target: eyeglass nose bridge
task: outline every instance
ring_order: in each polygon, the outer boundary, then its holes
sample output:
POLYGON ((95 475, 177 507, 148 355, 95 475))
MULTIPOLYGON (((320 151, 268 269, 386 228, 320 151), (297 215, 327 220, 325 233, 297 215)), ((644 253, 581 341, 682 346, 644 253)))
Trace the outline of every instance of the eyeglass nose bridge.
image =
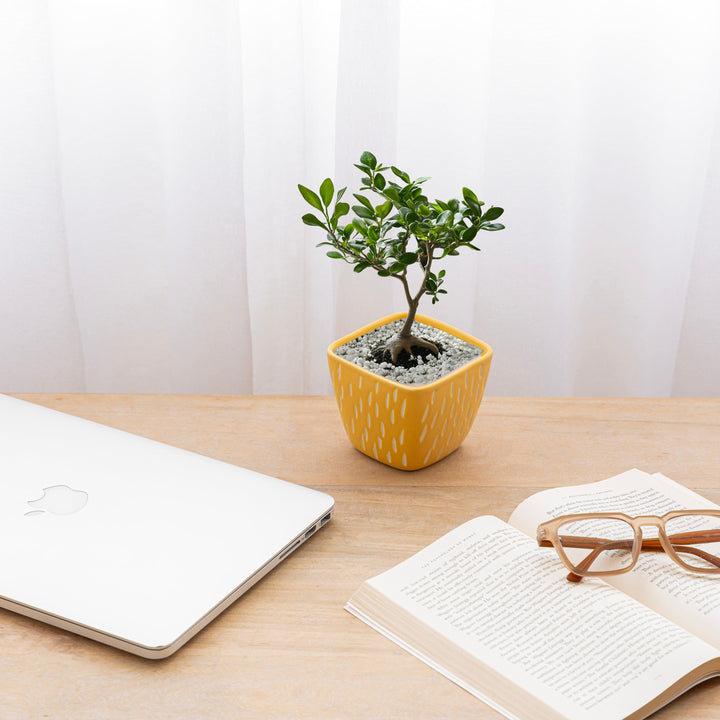
POLYGON ((655 515, 643 515, 633 518, 632 523, 634 527, 636 542, 640 544, 639 548, 648 549, 652 549, 658 542, 662 549, 673 558, 678 558, 667 535, 665 525, 663 518, 655 515), (651 537, 646 537, 642 529, 646 527, 653 527, 657 529, 658 533, 657 538, 651 537))
POLYGON ((658 516, 652 515, 644 515, 633 518, 633 523, 637 526, 652 526, 656 527, 660 529, 664 529, 664 524, 662 518, 658 516))
POLYGON ((684 565, 682 559, 678 557, 666 533, 665 524, 662 517, 655 515, 643 515, 632 518, 632 522, 635 538, 632 567, 634 567, 638 561, 641 550, 652 550, 657 551, 662 550, 671 558, 681 565, 684 565), (644 527, 655 527, 657 530, 657 537, 646 537, 643 531, 644 527))
POLYGON ((641 515, 633 518, 632 522, 636 543, 638 546, 638 555, 641 548, 648 549, 652 548, 658 541, 666 553, 675 554, 669 541, 666 534, 664 521, 662 517, 655 515, 641 515), (658 533, 657 538, 653 537, 646 537, 643 529, 647 527, 653 527, 657 529, 658 533), (650 545, 650 548, 647 547, 646 543, 650 545))

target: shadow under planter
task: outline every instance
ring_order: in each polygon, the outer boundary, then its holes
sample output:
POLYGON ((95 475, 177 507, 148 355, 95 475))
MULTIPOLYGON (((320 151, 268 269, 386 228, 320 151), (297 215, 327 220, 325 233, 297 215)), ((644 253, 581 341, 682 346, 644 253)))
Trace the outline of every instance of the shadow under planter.
POLYGON ((482 400, 493 351, 489 345, 449 325, 423 315, 416 315, 417 322, 442 330, 480 349, 479 356, 436 381, 423 385, 405 385, 378 375, 335 354, 337 348, 377 328, 404 317, 408 313, 397 313, 380 319, 332 343, 327 350, 330 373, 339 409, 346 432, 353 445, 364 454, 394 468, 405 470, 416 470, 432 465, 457 449, 469 432, 482 400))

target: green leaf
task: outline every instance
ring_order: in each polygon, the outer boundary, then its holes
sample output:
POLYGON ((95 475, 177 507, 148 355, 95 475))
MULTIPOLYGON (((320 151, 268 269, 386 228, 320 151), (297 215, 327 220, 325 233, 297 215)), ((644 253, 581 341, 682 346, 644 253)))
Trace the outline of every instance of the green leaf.
POLYGON ((413 252, 406 252, 399 257, 399 261, 406 265, 410 265, 416 263, 418 260, 418 254, 413 252))
POLYGON ((386 182, 385 178, 381 175, 376 173, 375 178, 375 185, 378 189, 382 191, 385 187, 386 186, 386 182))
POLYGON ((402 216, 406 223, 410 223, 419 222, 421 219, 419 215, 413 210, 405 207, 399 208, 400 216, 402 216))
POLYGON ((332 218, 332 220, 337 220, 341 217, 348 214, 350 210, 349 204, 345 202, 336 203, 332 218))
POLYGON ((314 192, 308 188, 302 185, 298 184, 298 188, 300 192, 303 197, 310 205, 319 210, 323 212, 323 206, 321 202, 320 197, 314 192))
POLYGON ((389 274, 395 274, 403 271, 406 266, 401 262, 395 262, 388 267, 389 274))
POLYGON ((431 178, 427 176, 423 176, 423 177, 418 178, 413 182, 416 184, 421 184, 431 179, 431 178))
POLYGON ((371 168, 364 164, 354 164, 354 167, 358 168, 360 170, 364 173, 368 175, 370 175, 372 171, 371 172, 371 168))
POLYGON ((388 215, 392 208, 392 202, 393 201, 389 200, 384 203, 379 205, 375 209, 375 213, 380 219, 384 219, 388 215))
POLYGON ((353 269, 355 273, 359 273, 370 266, 370 264, 366 262, 358 262, 353 269))
POLYGON ((409 175, 395 166, 391 166, 391 171, 398 177, 407 183, 411 182, 409 175))
POLYGON ((385 196, 387 197, 395 203, 401 203, 400 195, 397 189, 391 187, 387 187, 384 191, 385 196))
POLYGON ((347 187, 343 187, 337 192, 336 201, 338 203, 343 196, 347 189, 347 187))
POLYGON ((467 187, 463 187, 462 190, 463 197, 466 202, 471 201, 478 203, 478 199, 475 193, 467 187))
POLYGON ((353 228, 361 235, 366 238, 368 232, 367 225, 363 221, 358 219, 354 219, 352 223, 353 228))
POLYGON ((382 269, 377 271, 377 274, 382 277, 386 277, 391 275, 390 271, 386 269, 382 269))
POLYGON ((335 259, 343 259, 344 257, 340 252, 336 251, 332 250, 334 251, 329 251, 325 254, 329 257, 335 259))
POLYGON ((332 181, 330 178, 326 178, 322 183, 319 189, 320 196, 324 205, 328 207, 332 201, 334 193, 334 186, 332 181))
POLYGON ((371 202, 367 196, 358 193, 354 193, 353 195, 357 200, 369 210, 372 211, 374 210, 373 206, 371 202))
POLYGON ((374 212, 361 205, 352 206, 353 212, 358 216, 367 219, 374 219, 374 212))
POLYGON ((364 151, 361 155, 360 162, 365 165, 374 170, 377 166, 377 162, 376 157, 372 153, 368 151, 364 151))
POLYGON ((482 205, 484 205, 483 201, 475 201, 471 199, 466 199, 465 201, 469 211, 473 215, 479 217, 482 215, 482 205))
POLYGON ((452 211, 448 209, 444 211, 438 216, 436 220, 436 224, 443 225, 447 223, 452 220, 453 215, 452 211))
POLYGON ((483 222, 488 221, 492 221, 500 217, 503 213, 504 209, 500 207, 491 207, 483 214, 482 218, 483 222))
POLYGON ((462 241, 466 243, 470 243, 474 239, 477 234, 478 230, 476 226, 471 226, 465 230, 462 234, 462 241))
POLYGON ((306 225, 326 228, 325 224, 319 219, 312 214, 309 213, 302 216, 302 220, 306 225))
POLYGON ((484 230, 491 231, 496 231, 500 230, 505 229, 505 226, 501 224, 497 223, 498 224, 487 224, 486 226, 483 222, 480 227, 484 230))

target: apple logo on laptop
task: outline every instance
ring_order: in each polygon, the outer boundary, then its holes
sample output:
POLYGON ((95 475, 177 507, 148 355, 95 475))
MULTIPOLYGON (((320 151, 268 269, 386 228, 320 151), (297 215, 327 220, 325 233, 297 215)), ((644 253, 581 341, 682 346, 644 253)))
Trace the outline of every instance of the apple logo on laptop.
POLYGON ((39 499, 27 501, 27 504, 36 509, 24 514, 29 516, 43 514, 46 512, 57 515, 69 515, 79 511, 88 503, 88 494, 81 490, 77 490, 65 485, 54 485, 43 489, 43 494, 39 499))

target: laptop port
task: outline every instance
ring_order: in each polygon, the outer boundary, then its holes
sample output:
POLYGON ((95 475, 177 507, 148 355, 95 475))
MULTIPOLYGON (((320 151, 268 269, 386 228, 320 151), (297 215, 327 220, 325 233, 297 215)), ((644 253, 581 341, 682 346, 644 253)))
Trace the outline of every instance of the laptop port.
POLYGON ((278 561, 281 560, 285 557, 299 545, 302 541, 301 539, 298 539, 290 546, 283 551, 278 557, 278 561))

